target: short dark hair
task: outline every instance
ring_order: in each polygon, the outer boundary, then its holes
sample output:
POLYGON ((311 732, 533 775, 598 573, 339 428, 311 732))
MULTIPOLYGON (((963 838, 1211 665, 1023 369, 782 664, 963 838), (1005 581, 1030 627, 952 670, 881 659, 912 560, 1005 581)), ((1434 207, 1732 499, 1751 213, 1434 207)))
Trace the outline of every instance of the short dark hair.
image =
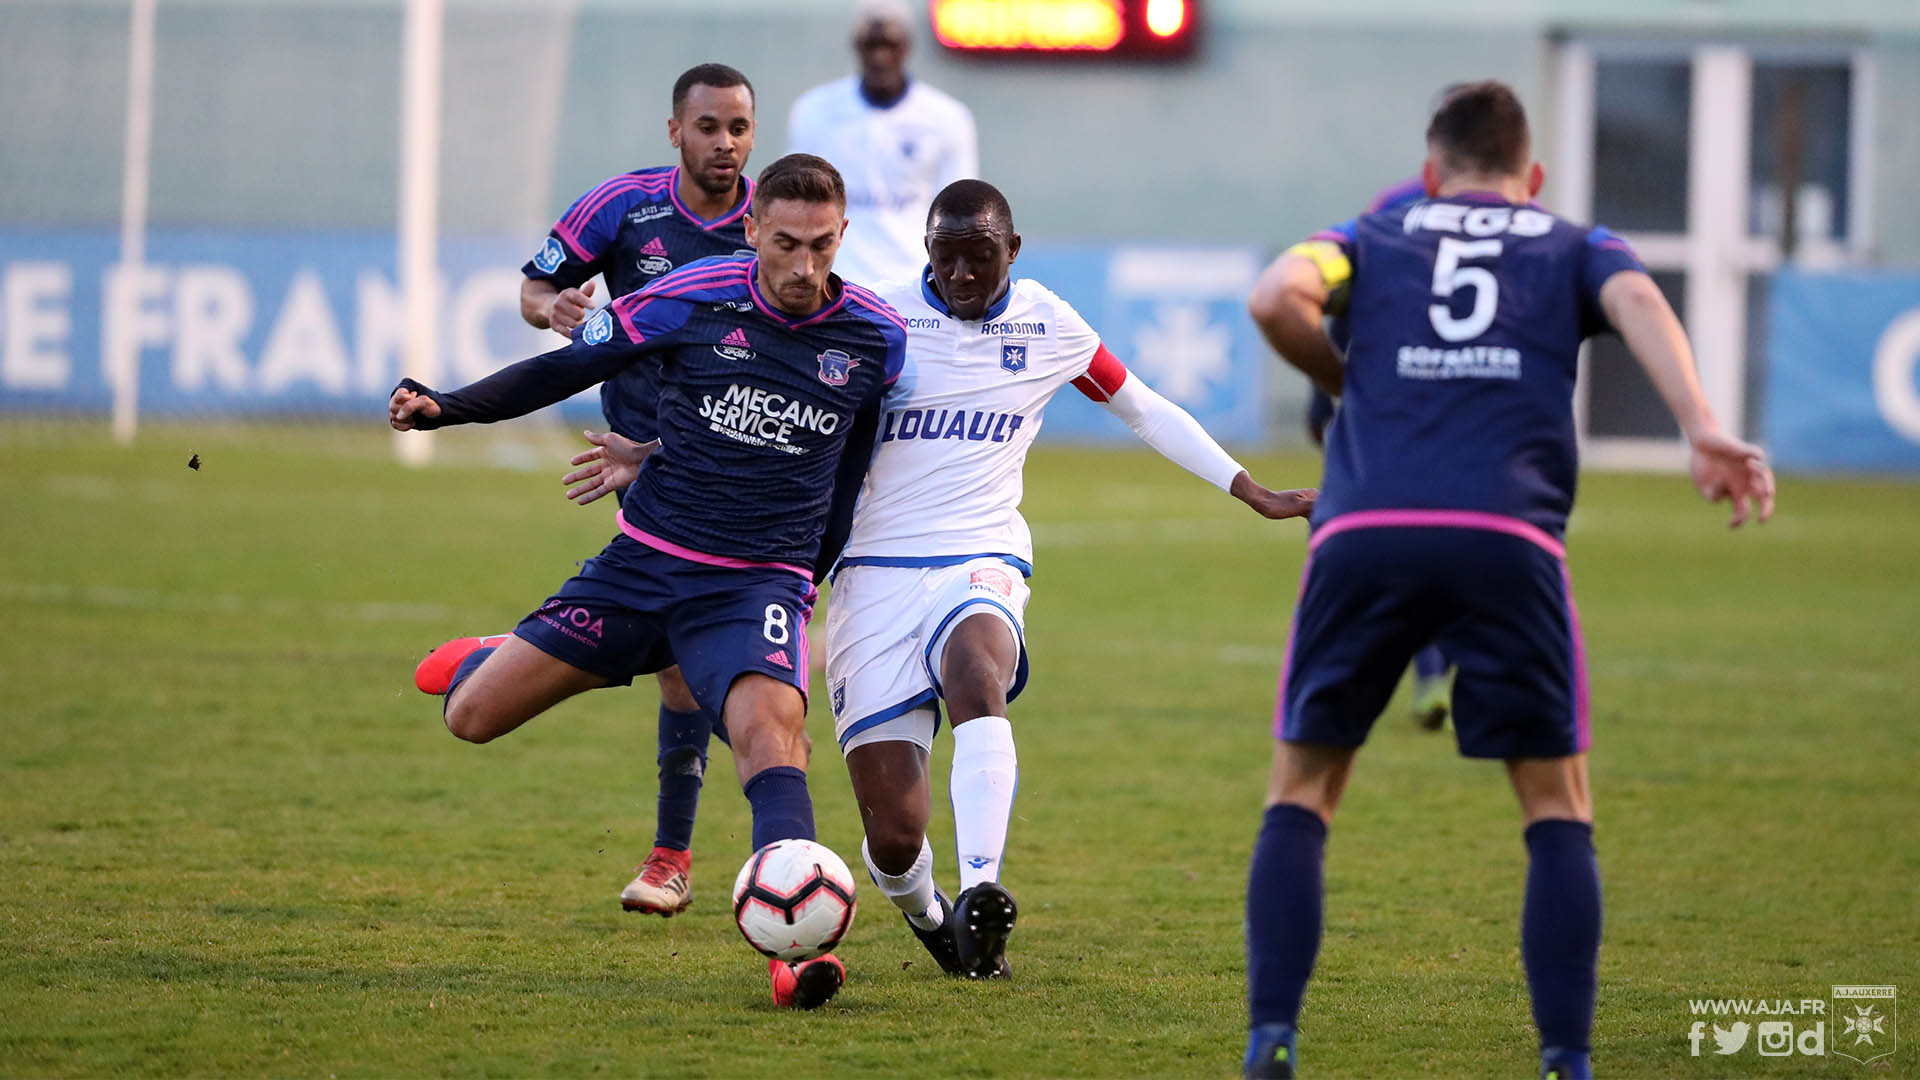
POLYGON ((951 183, 937 194, 929 208, 927 223, 929 227, 936 216, 973 217, 986 211, 1004 222, 1011 232, 1013 225, 1013 217, 1010 205, 1002 192, 988 182, 977 179, 963 179, 951 183))
POLYGON ((814 203, 833 203, 844 209, 846 205, 846 191, 842 176, 831 163, 817 156, 803 153, 792 153, 777 159, 759 173, 754 191, 752 211, 756 217, 761 215, 767 203, 776 200, 791 200, 814 203))
POLYGON ((1470 174, 1511 175, 1525 170, 1531 156, 1530 133, 1525 111, 1517 95, 1507 84, 1494 80, 1460 84, 1449 91, 1434 113, 1425 136, 1430 147, 1439 152, 1444 166, 1451 171, 1470 174))
POLYGON ((745 75, 736 69, 720 63, 704 63, 688 69, 677 78, 673 86, 671 103, 673 112, 676 116, 681 110, 689 93, 694 86, 701 85, 722 89, 741 86, 746 88, 750 101, 756 99, 752 85, 745 75))

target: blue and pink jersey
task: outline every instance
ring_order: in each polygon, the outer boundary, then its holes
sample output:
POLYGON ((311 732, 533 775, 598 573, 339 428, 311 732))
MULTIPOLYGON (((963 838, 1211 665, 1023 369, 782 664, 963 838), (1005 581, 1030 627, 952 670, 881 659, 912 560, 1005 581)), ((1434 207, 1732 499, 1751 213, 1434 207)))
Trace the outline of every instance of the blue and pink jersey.
POLYGON ((1362 216, 1313 237, 1337 245, 1352 265, 1343 313, 1349 336, 1341 416, 1328 431, 1326 472, 1314 518, 1316 529, 1347 514, 1419 510, 1464 511, 1522 522, 1550 539, 1561 536, 1576 493, 1577 449, 1571 404, 1579 349, 1585 338, 1606 328, 1597 295, 1609 276, 1643 267, 1623 240, 1603 228, 1577 226, 1535 207, 1512 205, 1496 194, 1472 192, 1441 199, 1423 199, 1362 216))
MULTIPOLYGON (((857 414, 870 426, 904 362, 907 331, 897 312, 869 291, 834 278, 835 298, 809 316, 790 316, 768 302, 757 287, 757 258, 725 257, 690 264, 597 312, 578 328, 572 345, 509 367, 458 392, 434 395, 443 407, 442 423, 488 422, 525 414, 637 367, 650 371, 659 383, 658 426, 662 443, 625 494, 619 519, 623 533, 651 547, 693 560, 726 566, 775 565, 812 575, 845 447, 855 433, 857 414)), ((864 465, 866 445, 850 459, 864 465)))
MULTIPOLYGON (((552 227, 539 252, 521 269, 528 278, 549 281, 561 289, 578 287, 597 274, 604 276, 610 300, 637 291, 680 266, 708 257, 753 254, 745 238, 744 219, 751 204, 752 180, 742 177, 737 201, 730 210, 713 219, 703 219, 688 209, 678 195, 679 168, 659 167, 622 174, 605 181, 577 199, 552 227)), ((638 368, 604 384, 601 395, 604 414, 612 430, 641 442, 656 438, 655 407, 658 389, 647 372, 638 368)))

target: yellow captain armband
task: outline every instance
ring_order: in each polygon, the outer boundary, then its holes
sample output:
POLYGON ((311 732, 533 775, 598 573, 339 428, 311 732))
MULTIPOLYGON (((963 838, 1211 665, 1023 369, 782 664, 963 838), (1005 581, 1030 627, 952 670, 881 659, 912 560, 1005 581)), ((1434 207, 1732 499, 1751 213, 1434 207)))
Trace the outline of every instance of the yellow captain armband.
POLYGON ((1323 240, 1310 240, 1293 245, 1282 254, 1299 256, 1309 260, 1317 267, 1329 293, 1325 311, 1336 314, 1344 309, 1352 274, 1352 263, 1337 244, 1323 240))

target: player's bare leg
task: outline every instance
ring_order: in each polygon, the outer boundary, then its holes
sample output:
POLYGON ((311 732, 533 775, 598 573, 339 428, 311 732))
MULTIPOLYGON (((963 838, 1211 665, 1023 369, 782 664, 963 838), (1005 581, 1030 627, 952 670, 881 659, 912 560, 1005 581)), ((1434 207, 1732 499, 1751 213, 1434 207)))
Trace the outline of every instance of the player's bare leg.
MULTIPOLYGON (((805 702, 798 688, 764 674, 746 673, 734 680, 727 694, 722 712, 739 778, 753 811, 753 846, 755 850, 782 838, 815 838, 813 811, 804 775, 810 756, 811 743, 804 729, 805 702)), ((846 978, 844 967, 831 953, 796 965, 770 959, 769 971, 776 1003, 803 1009, 817 1008, 836 993, 846 978)))
POLYGON ((558 703, 580 693, 608 685, 608 679, 559 660, 519 637, 509 636, 463 678, 458 678, 447 694, 444 722, 451 733, 467 742, 484 743, 508 733, 558 703))
POLYGON ((706 766, 711 724, 675 665, 656 674, 659 691, 657 828, 654 847, 619 896, 624 910, 672 917, 692 904, 690 873, 692 832, 706 766))
POLYGON ((1314 967, 1322 935, 1324 900, 1323 872, 1326 835, 1350 777, 1358 748, 1283 741, 1276 743, 1264 819, 1252 860, 1247 908, 1249 1002, 1251 1030, 1243 1068, 1249 1077, 1292 1077, 1296 1066, 1296 1027, 1301 1004, 1314 967))
POLYGON ((953 727, 955 746, 950 787, 955 819, 956 847, 962 889, 955 902, 955 937, 961 963, 970 977, 1005 977, 1011 973, 1003 951, 1018 912, 1012 895, 997 881, 1017 785, 1017 761, 1006 700, 1019 658, 1019 643, 1007 621, 986 608, 963 618, 949 637, 941 661, 941 686, 953 727))
POLYGON ((1602 921, 1602 889, 1592 839, 1593 808, 1585 753, 1562 757, 1507 760, 1506 767, 1521 808, 1529 860, 1521 933, 1522 953, 1532 999, 1535 1023, 1541 1034, 1542 1075, 1563 1078, 1590 1077, 1590 1037, 1597 991, 1597 963, 1602 921))
POLYGON ((926 835, 931 803, 928 751, 912 741, 883 741, 863 744, 848 751, 846 762, 864 828, 863 856, 877 887, 902 913, 908 925, 947 975, 965 974, 954 939, 953 905, 934 887, 933 852, 926 835))

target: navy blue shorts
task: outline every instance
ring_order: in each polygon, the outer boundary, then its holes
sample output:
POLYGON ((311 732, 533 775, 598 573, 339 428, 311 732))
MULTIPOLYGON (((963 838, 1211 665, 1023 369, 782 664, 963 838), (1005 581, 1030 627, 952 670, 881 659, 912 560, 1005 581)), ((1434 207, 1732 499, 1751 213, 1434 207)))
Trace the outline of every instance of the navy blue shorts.
POLYGON ((747 672, 769 675, 807 694, 810 647, 806 629, 817 594, 807 571, 794 567, 707 561, 713 558, 678 549, 662 550, 621 534, 515 628, 515 634, 553 657, 622 685, 677 663, 698 704, 718 717, 733 681, 747 672))
POLYGON ((1318 526, 1303 575, 1275 715, 1275 736, 1286 741, 1358 747, 1389 700, 1413 653, 1433 641, 1458 668, 1453 690, 1453 714, 1459 751, 1470 758, 1554 758, 1585 751, 1590 744, 1586 663, 1578 616, 1560 542, 1520 519, 1460 511, 1371 511, 1342 515, 1318 526))

